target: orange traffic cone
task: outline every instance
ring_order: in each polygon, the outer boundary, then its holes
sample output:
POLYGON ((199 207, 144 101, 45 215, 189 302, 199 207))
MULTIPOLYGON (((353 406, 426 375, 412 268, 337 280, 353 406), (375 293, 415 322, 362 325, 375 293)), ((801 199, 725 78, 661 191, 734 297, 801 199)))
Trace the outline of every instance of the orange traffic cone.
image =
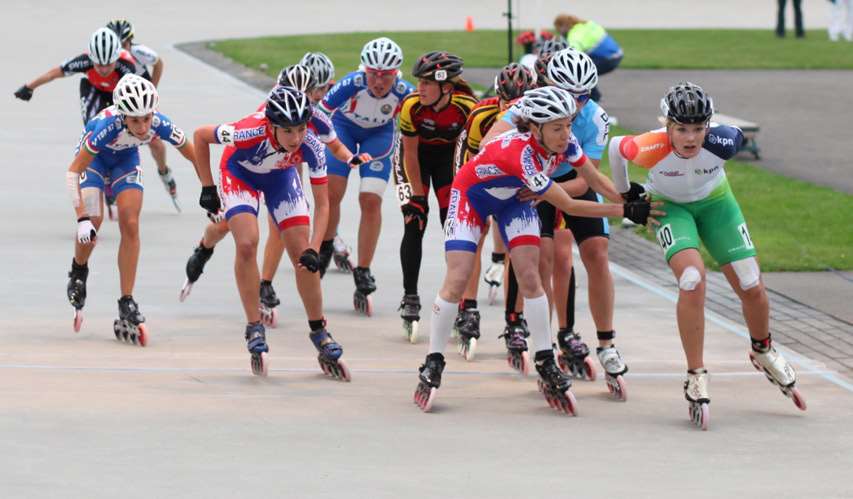
POLYGON ((475 28, 474 29, 473 17, 471 16, 467 16, 465 22, 465 28, 466 32, 473 32, 475 28))

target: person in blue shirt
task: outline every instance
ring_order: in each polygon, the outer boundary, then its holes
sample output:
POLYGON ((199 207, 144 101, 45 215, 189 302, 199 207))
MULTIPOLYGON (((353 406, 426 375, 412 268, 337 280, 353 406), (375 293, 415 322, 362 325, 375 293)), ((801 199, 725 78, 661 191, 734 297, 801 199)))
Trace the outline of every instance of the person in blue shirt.
MULTIPOLYGON (((147 339, 143 324, 145 320, 132 296, 135 280, 140 249, 139 230, 139 216, 143 199, 142 175, 138 148, 158 138, 173 144, 187 160, 196 165, 193 146, 181 129, 174 125, 170 119, 157 111, 159 97, 156 89, 151 82, 137 75, 127 74, 119 81, 113 93, 114 105, 105 109, 87 124, 67 173, 67 184, 77 218, 77 231, 74 256, 67 289, 68 298, 75 310, 74 329, 78 331, 82 323, 82 311, 86 296, 87 263, 95 245, 97 233, 102 221, 102 198, 105 187, 105 180, 109 182, 118 207, 118 218, 121 237, 118 254, 121 295, 119 302, 119 318, 115 322, 114 329, 117 339, 145 346, 147 339)), ((211 177, 207 185, 214 183, 211 177)))
POLYGON ((351 72, 335 84, 321 102, 321 108, 332 115, 332 123, 341 142, 355 154, 367 153, 373 158, 366 162, 347 163, 332 157, 328 158, 330 218, 320 253, 324 268, 329 263, 334 247, 334 241, 340 218, 340 204, 345 194, 350 170, 357 166, 360 174, 359 199, 361 214, 358 232, 358 246, 357 265, 353 272, 357 293, 365 299, 360 302, 366 305, 368 295, 376 290, 376 284, 370 270, 381 227, 381 201, 391 173, 391 159, 397 149, 398 139, 395 122, 400 103, 404 97, 414 90, 412 84, 402 79, 399 70, 403 60, 403 53, 399 46, 390 39, 382 37, 368 42, 361 52, 361 69, 351 72))

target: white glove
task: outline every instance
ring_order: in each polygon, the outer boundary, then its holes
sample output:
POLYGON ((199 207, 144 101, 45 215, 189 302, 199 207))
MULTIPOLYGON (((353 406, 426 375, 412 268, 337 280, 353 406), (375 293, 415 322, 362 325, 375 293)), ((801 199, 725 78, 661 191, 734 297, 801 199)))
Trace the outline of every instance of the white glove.
POLYGON ((77 240, 82 244, 87 244, 95 241, 97 231, 89 217, 82 217, 78 219, 77 236, 77 240))

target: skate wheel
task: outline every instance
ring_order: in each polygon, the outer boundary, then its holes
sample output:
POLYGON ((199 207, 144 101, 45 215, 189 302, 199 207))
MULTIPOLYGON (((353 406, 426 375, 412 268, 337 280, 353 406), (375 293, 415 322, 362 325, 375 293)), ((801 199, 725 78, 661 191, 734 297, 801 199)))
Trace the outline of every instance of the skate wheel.
POLYGON ((558 356, 557 354, 557 362, 559 367, 563 372, 567 374, 571 374, 571 369, 566 359, 563 355, 559 354, 558 356))
POLYGON ((373 313, 373 309, 372 298, 369 294, 367 297, 366 295, 366 313, 367 317, 372 317, 373 313))
POLYGON ((417 343, 419 328, 419 321, 413 321, 409 323, 408 332, 408 338, 409 342, 413 344, 417 343))
POLYGON ((342 359, 338 359, 337 364, 338 375, 338 379, 345 382, 351 382, 351 374, 346 364, 342 359))
POLYGON ((565 413, 570 416, 577 416, 577 403, 575 398, 573 394, 570 390, 566 390, 563 394, 563 396, 560 400, 560 409, 565 413))
POLYGON ((433 387, 430 387, 425 385, 419 384, 416 390, 415 397, 415 404, 424 412, 430 412, 435 396, 437 389, 433 387))
POLYGON ((530 359, 529 352, 525 350, 520 354, 521 361, 521 365, 519 370, 522 375, 526 377, 529 373, 530 363, 530 359))
POLYGON ((137 327, 136 342, 139 346, 144 347, 146 346, 148 341, 147 330, 146 326, 143 324, 139 324, 137 327))
POLYGON ((264 377, 268 376, 268 363, 269 365, 268 357, 266 352, 262 352, 259 354, 251 354, 251 370, 254 375, 264 377))
POLYGON ((464 347, 464 351, 463 356, 465 360, 470 362, 474 360, 477 344, 477 339, 472 337, 468 340, 467 344, 463 342, 464 347))
POLYGON ((692 423, 703 431, 707 431, 710 418, 709 405, 706 403, 691 403, 689 406, 689 415, 692 423))
POLYGON ((188 278, 185 281, 179 294, 179 301, 183 303, 190 294, 193 284, 188 278))
POLYGON ((806 400, 805 399, 797 388, 790 388, 789 395, 792 399, 797 408, 803 411, 807 410, 806 400))
POLYGON ((171 197, 171 199, 173 204, 175 208, 178 213, 182 213, 182 211, 179 203, 177 199, 177 195, 176 194, 171 197))
POLYGON ((614 377, 606 375, 606 383, 609 393, 613 396, 621 401, 627 401, 627 390, 626 385, 622 376, 618 375, 614 377))
POLYGON ((588 356, 584 360, 584 378, 591 382, 596 380, 597 374, 595 367, 592 361, 588 356))
POLYGON ((754 368, 760 372, 764 372, 764 368, 760 365, 756 359, 753 351, 749 351, 749 358, 754 368))
POLYGON ((82 310, 75 309, 73 323, 73 329, 75 333, 79 332, 82 326, 83 318, 82 310))

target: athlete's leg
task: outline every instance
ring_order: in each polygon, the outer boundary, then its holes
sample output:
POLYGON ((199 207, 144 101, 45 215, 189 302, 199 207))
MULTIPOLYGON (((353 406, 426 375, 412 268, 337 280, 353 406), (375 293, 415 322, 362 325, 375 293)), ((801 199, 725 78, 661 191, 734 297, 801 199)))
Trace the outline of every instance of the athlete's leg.
POLYGON ((742 260, 721 266, 721 270, 742 302, 742 312, 751 337, 758 340, 766 339, 769 335, 769 302, 764 283, 760 278, 757 261, 750 261, 742 260), (740 266, 742 275, 754 275, 757 281, 746 289, 734 265, 740 266))
POLYGON ((284 237, 279 237, 279 230, 272 214, 267 213, 268 229, 268 236, 265 245, 261 276, 262 280, 272 281, 277 271, 285 249, 284 237))
POLYGON ((228 226, 235 242, 235 258, 234 269, 237 286, 248 323, 260 322, 260 276, 257 263, 257 250, 259 238, 259 233, 256 213, 240 211, 228 218, 228 226))
POLYGON ((572 247, 574 239, 570 230, 560 229, 555 232, 554 243, 553 297, 554 304, 560 329, 569 327, 573 329, 574 323, 574 303, 569 308, 570 286, 574 284, 571 279, 573 258, 572 247))
POLYGON ((381 195, 371 192, 365 192, 361 191, 359 195, 359 205, 361 210, 361 214, 358 235, 358 267, 370 267, 374 256, 380 234, 382 221, 381 210, 382 199, 381 195))
MULTIPOLYGON (((582 241, 579 245, 580 256, 588 275, 588 298, 591 315, 598 331, 603 332, 613 331, 614 293, 613 279, 609 269, 608 250, 609 239, 605 237, 591 237, 582 241)), ((612 339, 600 340, 598 345, 605 348, 613 343, 612 339)))
POLYGON ((118 253, 118 264, 120 276, 120 284, 122 296, 132 295, 136 276, 140 248, 139 227, 139 219, 143 198, 143 190, 136 188, 117 189, 116 202, 118 209, 118 218, 121 237, 118 253))
POLYGON ((696 369, 704 367, 703 356, 704 334, 705 270, 703 261, 698 250, 694 248, 687 248, 676 253, 669 259, 669 265, 678 282, 679 294, 677 305, 677 319, 678 327, 689 370, 696 369))
POLYGON ((299 256, 309 247, 309 240, 310 230, 308 225, 295 225, 281 231, 280 238, 294 267, 297 289, 303 304, 307 317, 310 321, 323 319, 323 301, 320 276, 319 272, 311 272, 298 266, 299 256))
POLYGON ((358 235, 358 267, 369 268, 373 260, 381 229, 382 221, 381 208, 383 195, 390 179, 392 168, 392 159, 395 153, 398 142, 398 138, 393 127, 389 127, 372 133, 360 144, 359 153, 369 153, 373 159, 359 166, 360 181, 359 190, 359 202, 361 213, 358 235))

